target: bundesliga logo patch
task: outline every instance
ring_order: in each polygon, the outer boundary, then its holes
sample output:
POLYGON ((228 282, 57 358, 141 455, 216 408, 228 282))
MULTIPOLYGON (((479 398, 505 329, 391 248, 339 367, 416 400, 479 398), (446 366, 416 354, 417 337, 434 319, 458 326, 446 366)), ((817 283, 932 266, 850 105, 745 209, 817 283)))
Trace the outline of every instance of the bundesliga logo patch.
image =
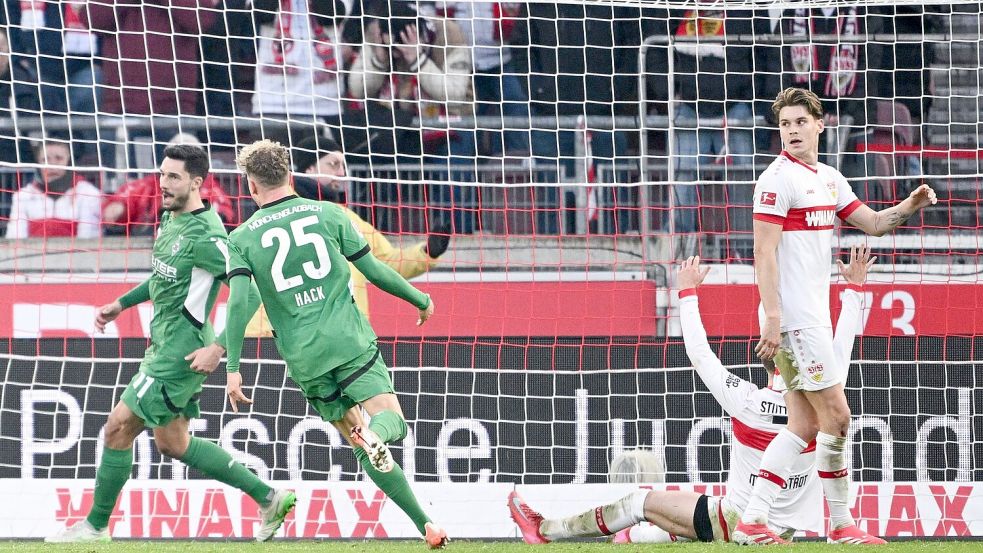
POLYGON ((777 194, 773 192, 762 192, 761 194, 760 201, 761 205, 768 206, 775 206, 777 199, 777 194))

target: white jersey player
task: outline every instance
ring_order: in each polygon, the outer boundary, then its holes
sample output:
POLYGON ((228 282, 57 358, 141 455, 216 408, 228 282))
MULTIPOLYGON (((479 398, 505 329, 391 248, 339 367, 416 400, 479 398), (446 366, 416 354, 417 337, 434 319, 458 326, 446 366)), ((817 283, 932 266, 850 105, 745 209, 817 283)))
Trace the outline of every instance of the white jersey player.
POLYGON ((774 359, 790 392, 785 396, 789 419, 788 426, 778 434, 765 450, 747 509, 735 531, 734 542, 745 544, 781 544, 784 540, 769 528, 769 513, 791 474, 796 456, 815 440, 817 467, 830 513, 830 542, 882 544, 884 541, 858 529, 848 509, 849 476, 844 455, 851 413, 843 389, 847 366, 836 359, 829 310, 830 260, 834 221, 838 217, 872 235, 880 236, 896 228, 919 209, 936 202, 935 193, 926 184, 919 187, 903 203, 877 213, 859 201, 842 175, 835 169, 818 162, 819 135, 824 131, 822 104, 816 95, 804 89, 787 88, 778 95, 771 109, 777 117, 785 151, 760 177, 754 191, 754 233, 755 267, 765 318, 761 339, 754 351, 764 360, 774 359))
MULTIPOLYGON (((618 501, 569 518, 554 520, 545 519, 523 502, 515 491, 509 496, 509 508, 527 543, 543 543, 562 538, 599 536, 614 533, 617 543, 661 543, 681 541, 728 541, 749 498, 763 450, 784 426, 787 418, 780 379, 769 379, 769 387, 763 389, 727 371, 711 349, 700 317, 696 291, 709 269, 701 270, 698 257, 683 262, 679 272, 680 314, 686 351, 699 376, 732 420, 733 430, 727 491, 725 497, 713 497, 687 491, 637 491, 618 501), (645 520, 651 525, 636 525, 645 520)), ((776 499, 771 525, 773 531, 789 538, 798 530, 820 531, 822 526, 821 489, 816 473, 814 448, 808 448, 797 457, 786 488, 776 499)), ((859 289, 865 279, 868 267, 867 258, 863 257, 840 270, 852 286, 845 296, 836 334, 837 356, 848 365, 855 337, 861 326, 861 294, 859 289)))

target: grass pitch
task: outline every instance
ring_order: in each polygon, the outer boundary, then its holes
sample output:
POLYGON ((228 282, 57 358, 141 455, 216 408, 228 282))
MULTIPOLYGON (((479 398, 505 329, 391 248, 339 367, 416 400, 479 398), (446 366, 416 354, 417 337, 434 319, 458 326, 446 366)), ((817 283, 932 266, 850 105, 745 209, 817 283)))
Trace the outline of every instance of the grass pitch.
MULTIPOLYGON (((0 552, 7 553, 273 553, 313 552, 320 553, 353 553, 357 552, 386 553, 421 553, 429 550, 422 542, 403 540, 370 540, 366 541, 295 541, 263 543, 248 542, 184 541, 117 541, 111 544, 87 545, 50 545, 34 541, 0 541, 0 552)), ((449 553, 500 553, 526 550, 541 553, 641 552, 655 549, 685 553, 724 551, 732 553, 749 550, 730 544, 714 544, 616 545, 604 542, 582 541, 558 543, 545 546, 528 546, 519 541, 452 541, 446 550, 449 553)), ((983 548, 981 541, 902 541, 871 549, 879 553, 979 553, 983 548)), ((848 551, 865 551, 866 547, 831 545, 819 542, 799 542, 789 547, 779 547, 776 551, 793 551, 797 553, 844 553, 848 551)))

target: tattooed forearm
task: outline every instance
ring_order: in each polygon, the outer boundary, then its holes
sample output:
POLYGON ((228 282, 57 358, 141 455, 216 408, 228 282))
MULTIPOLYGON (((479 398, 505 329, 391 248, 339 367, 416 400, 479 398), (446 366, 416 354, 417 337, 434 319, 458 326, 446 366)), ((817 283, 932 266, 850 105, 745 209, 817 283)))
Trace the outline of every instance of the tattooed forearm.
POLYGON ((887 223, 890 228, 895 228, 899 226, 908 220, 913 213, 899 211, 899 212, 889 214, 887 218, 887 223))
POLYGON ((904 209, 900 204, 879 214, 877 228, 881 235, 895 229, 906 222, 914 212, 904 209))

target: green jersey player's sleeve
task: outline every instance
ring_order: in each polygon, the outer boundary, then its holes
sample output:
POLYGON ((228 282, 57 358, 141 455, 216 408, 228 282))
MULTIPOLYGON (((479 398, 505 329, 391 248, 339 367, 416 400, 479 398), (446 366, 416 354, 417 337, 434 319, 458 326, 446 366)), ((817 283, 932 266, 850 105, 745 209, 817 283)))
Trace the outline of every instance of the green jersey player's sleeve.
POLYGON ((228 243, 228 257, 226 267, 226 273, 229 280, 230 293, 225 330, 216 340, 219 345, 226 349, 226 372, 238 372, 239 368, 243 341, 247 324, 260 305, 260 295, 255 284, 251 279, 252 270, 241 251, 236 245, 232 238, 228 243))
POLYGON ((430 303, 430 297, 417 289, 392 268, 378 260, 372 255, 364 255, 353 261, 353 265, 370 281, 383 290, 410 303, 419 309, 426 309, 430 303))
POLYGON ((327 204, 335 211, 336 219, 339 223, 339 242, 342 255, 349 261, 353 263, 370 252, 370 246, 360 231, 352 220, 337 206, 333 204, 327 204))
POLYGON ((243 275, 252 276, 253 272, 251 266, 236 243, 234 237, 230 237, 228 244, 228 258, 226 268, 226 274, 229 279, 236 275, 242 274, 243 275))
POLYGON ((250 278, 240 272, 229 279, 230 292, 225 329, 216 341, 220 345, 226 349, 226 372, 239 372, 243 340, 248 322, 259 307, 260 301, 258 290, 250 278))
POLYGON ((123 309, 127 309, 133 306, 150 300, 150 279, 148 278, 139 285, 129 291, 118 299, 123 309))
POLYGON ((229 256, 229 250, 228 243, 225 237, 213 236, 209 236, 196 241, 194 248, 194 266, 205 270, 210 274, 220 279, 226 279, 229 256))

